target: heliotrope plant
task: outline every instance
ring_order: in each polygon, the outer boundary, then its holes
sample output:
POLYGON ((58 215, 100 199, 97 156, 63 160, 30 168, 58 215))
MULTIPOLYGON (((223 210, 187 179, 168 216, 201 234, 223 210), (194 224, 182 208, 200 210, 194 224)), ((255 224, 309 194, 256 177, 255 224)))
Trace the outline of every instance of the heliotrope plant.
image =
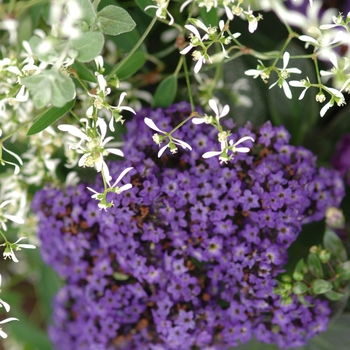
MULTIPOLYGON (((341 285, 331 276, 322 276, 319 259, 331 269, 338 269, 337 254, 333 236, 325 235, 325 250, 312 248, 312 258, 308 257, 309 278, 304 266, 295 284, 278 282, 288 258, 287 250, 298 237, 303 224, 322 219, 328 207, 339 205, 344 195, 343 182, 336 171, 316 167, 316 158, 309 150, 288 144, 291 135, 282 127, 273 127, 269 122, 256 129, 250 123, 237 129, 230 119, 225 124, 230 141, 241 140, 243 152, 238 147, 229 162, 221 162, 219 157, 202 157, 215 146, 215 130, 208 125, 185 124, 175 136, 192 140, 192 152, 180 147, 175 155, 168 151, 160 158, 157 144, 152 141, 152 125, 147 118, 151 117, 154 125, 162 125, 165 130, 170 129, 192 111, 188 103, 180 103, 163 110, 142 109, 127 125, 124 148, 127 161, 108 164, 113 175, 127 167, 122 180, 130 189, 121 193, 109 193, 109 200, 114 205, 101 213, 83 184, 62 191, 49 186, 35 195, 33 206, 39 218, 38 234, 41 241, 43 258, 67 281, 54 300, 54 324, 50 329, 50 336, 57 349, 77 348, 130 349, 140 348, 161 349, 225 349, 248 341, 254 336, 262 342, 278 344, 282 349, 304 345, 309 338, 326 329, 331 311, 326 300, 339 300, 344 283, 350 278, 347 257, 342 255, 341 285)), ((99 178, 94 187, 104 188, 99 178)))
MULTIPOLYGON (((34 198, 39 217, 55 232, 50 253, 42 231, 43 257, 69 282, 56 299, 55 326, 50 334, 56 344, 68 321, 75 323, 69 331, 76 333, 85 322, 88 333, 70 334, 66 348, 85 347, 151 346, 158 350, 168 343, 181 348, 183 342, 194 348, 234 345, 255 336, 260 340, 282 346, 298 346, 326 327, 330 311, 326 301, 346 298, 347 256, 337 259, 331 240, 339 248, 339 241, 327 231, 324 246, 314 245, 308 258, 296 266, 296 273, 278 278, 287 259, 285 251, 298 236, 302 224, 323 219, 328 207, 339 206, 344 191, 338 174, 322 168, 318 170, 312 153, 296 145, 308 140, 317 115, 331 117, 338 106, 345 106, 349 85, 349 14, 347 8, 327 9, 322 1, 186 0, 136 0, 128 3, 99 0, 30 0, 25 1, 3 1, 0 5, 0 163, 2 167, 0 197, 0 232, 4 256, 18 263, 18 250, 35 247, 21 241, 35 231, 35 220, 30 207, 33 194, 48 182, 52 187, 34 198), (99 182, 81 185, 81 178, 92 177, 87 168, 93 168, 100 175, 99 182), (286 30, 284 39, 275 45, 275 33, 265 30, 271 20, 270 28, 286 30), (102 312, 115 293, 117 316, 102 312), (136 115, 132 123, 126 123, 127 137, 120 143, 124 122, 136 115), (292 133, 291 144, 286 129, 274 125, 286 124, 292 133), (105 245, 109 239, 120 250, 114 251, 105 245), (123 157, 127 159, 117 165, 109 160, 123 157), (191 103, 171 104, 180 97, 191 103), (269 89, 258 89, 260 79, 269 89), (298 100, 292 94, 302 87, 298 100), (233 128, 231 116, 237 120, 237 129, 233 128), (154 109, 141 109, 145 103, 154 109), (254 287, 262 282, 260 293, 254 287), (261 28, 265 15, 268 23, 261 28), (40 200, 48 206, 39 208, 40 200), (70 301, 71 309, 63 304, 70 301)), ((333 158, 333 164, 345 177, 349 173, 343 143, 333 158)), ((318 134, 327 147, 335 141, 323 131, 318 134)))

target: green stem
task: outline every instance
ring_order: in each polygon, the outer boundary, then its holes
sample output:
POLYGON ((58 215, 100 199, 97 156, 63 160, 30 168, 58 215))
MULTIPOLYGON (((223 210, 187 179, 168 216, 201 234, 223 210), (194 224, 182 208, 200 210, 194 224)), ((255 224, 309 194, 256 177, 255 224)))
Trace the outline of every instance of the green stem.
POLYGON ((190 82, 188 69, 186 59, 183 60, 184 66, 186 82, 189 96, 189 98, 192 112, 196 111, 195 110, 193 99, 191 87, 191 83, 190 82))
POLYGON ((4 244, 8 242, 8 241, 6 237, 2 231, 1 229, 0 232, 1 235, 4 239, 5 243, 1 245, 6 245, 4 244))
POLYGON ((138 41, 129 53, 124 59, 120 64, 116 65, 108 75, 107 78, 107 80, 111 78, 113 75, 117 73, 117 71, 121 69, 121 67, 123 67, 128 60, 136 51, 141 45, 144 41, 147 36, 153 27, 157 20, 157 17, 154 17, 145 31, 138 41))

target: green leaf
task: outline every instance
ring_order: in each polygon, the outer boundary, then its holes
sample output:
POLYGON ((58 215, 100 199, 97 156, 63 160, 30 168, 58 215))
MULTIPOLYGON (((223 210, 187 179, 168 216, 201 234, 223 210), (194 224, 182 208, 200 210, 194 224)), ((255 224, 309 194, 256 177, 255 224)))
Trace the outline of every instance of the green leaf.
POLYGON ((317 295, 319 294, 323 294, 331 290, 332 290, 333 286, 332 283, 322 279, 316 279, 311 282, 312 290, 313 293, 317 295))
POLYGON ((126 10, 120 7, 110 5, 105 7, 100 11, 98 12, 98 16, 97 25, 100 27, 104 34, 111 35, 118 35, 127 32, 131 31, 135 28, 136 24, 126 10))
POLYGON ((216 7, 215 9, 213 6, 212 9, 208 12, 205 7, 201 7, 199 10, 200 16, 202 19, 203 23, 207 26, 211 25, 213 27, 217 26, 217 25, 219 22, 219 20, 216 7))
POLYGON ((333 290, 327 291, 324 295, 326 298, 332 301, 339 301, 343 299, 346 295, 347 294, 340 293, 333 290))
POLYGON ((57 59, 59 56, 58 52, 54 48, 60 44, 60 43, 57 38, 50 36, 45 37, 44 39, 40 38, 37 36, 32 36, 29 40, 29 44, 34 54, 38 57, 40 61, 47 62, 51 62, 57 59))
POLYGON ((40 109, 46 107, 50 103, 56 107, 63 107, 67 102, 72 100, 75 96, 75 87, 73 82, 71 78, 66 76, 55 70, 51 69, 38 74, 27 77, 21 78, 22 83, 29 89, 30 89, 32 94, 34 103, 36 108, 40 109))
POLYGON ((296 265, 296 266, 293 273, 293 278, 297 281, 301 281, 303 279, 305 271, 304 272, 306 265, 305 267, 305 263, 303 259, 301 259, 296 265))
POLYGON ((293 292, 298 295, 306 293, 308 289, 307 285, 303 282, 296 282, 295 284, 294 282, 293 288, 293 292))
POLYGON ((84 65, 83 65, 77 61, 76 60, 72 66, 72 67, 81 80, 84 80, 90 82, 96 83, 96 78, 92 72, 84 65))
MULTIPOLYGON (((282 88, 279 88, 277 84, 272 89, 268 89, 268 106, 273 123, 278 125, 283 124, 292 135, 292 144, 301 144, 310 128, 319 120, 319 106, 314 97, 311 91, 307 91, 303 99, 299 100, 298 98, 303 89, 290 87, 293 95, 292 99, 288 99, 285 95, 282 88)), ((288 81, 305 79, 309 77, 311 82, 315 82, 316 78, 314 72, 314 67, 311 63, 311 60, 301 59, 291 59, 289 63, 290 67, 298 67, 303 72, 300 74, 292 74, 288 81)), ((291 43, 288 46, 288 52, 292 55, 300 55, 305 54, 305 51, 295 44, 291 43)), ((269 82, 269 86, 278 79, 277 74, 272 73, 269 82)), ((283 60, 279 60, 277 67, 281 66, 283 60)))
POLYGON ((176 96, 177 90, 177 76, 175 75, 170 75, 159 84, 156 90, 154 98, 154 107, 168 107, 174 100, 176 96))
POLYGON ((88 62, 92 60, 100 54, 104 45, 104 37, 102 33, 98 32, 82 32, 78 37, 74 38, 71 42, 72 49, 70 50, 76 51, 77 54, 76 59, 81 62, 88 62))
POLYGON ((43 115, 32 125, 27 133, 27 136, 33 135, 40 132, 45 129, 67 113, 70 109, 74 106, 75 100, 73 100, 69 102, 64 106, 60 108, 54 107, 52 107, 43 115))
POLYGON ((323 278, 323 270, 322 265, 319 259, 316 254, 310 253, 309 254, 307 260, 308 268, 311 273, 317 278, 323 278))
POLYGON ((350 260, 349 260, 345 262, 336 267, 336 271, 339 276, 342 280, 350 280, 350 260))
MULTIPOLYGON (((81 12, 81 15, 80 20, 81 20, 87 23, 89 26, 93 24, 95 20, 96 16, 96 14, 94 10, 94 8, 90 0, 74 0, 75 3, 77 3, 81 12)), ((76 9, 72 7, 71 9, 74 10, 76 9)), ((70 9, 69 7, 68 5, 68 9, 70 9)))
POLYGON ((127 61, 123 65, 120 70, 117 69, 116 73, 119 79, 123 80, 131 76, 136 73, 139 69, 143 67, 146 61, 146 57, 144 52, 141 50, 137 50, 132 56, 127 59, 127 61))
POLYGON ((332 255, 332 257, 340 260, 344 262, 347 260, 347 254, 343 244, 338 235, 332 230, 328 228, 327 228, 324 235, 323 242, 324 247, 330 251, 332 255))

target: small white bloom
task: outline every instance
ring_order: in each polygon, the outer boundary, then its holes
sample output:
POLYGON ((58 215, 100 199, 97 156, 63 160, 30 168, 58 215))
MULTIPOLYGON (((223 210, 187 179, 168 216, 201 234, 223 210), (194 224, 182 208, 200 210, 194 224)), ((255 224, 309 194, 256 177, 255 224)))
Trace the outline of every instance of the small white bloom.
POLYGON ((9 220, 15 223, 20 224, 24 224, 24 220, 18 216, 7 214, 4 212, 4 208, 9 204, 13 202, 12 200, 6 200, 0 204, 0 224, 3 230, 6 231, 7 229, 7 227, 6 222, 9 220))
MULTIPOLYGON (((8 322, 16 320, 16 321, 20 321, 16 318, 12 317, 5 319, 1 321, 0 320, 0 324, 4 324, 8 322)), ((5 338, 3 339, 7 338, 7 333, 4 332, 0 326, 0 337, 5 338)))
POLYGON ((299 97, 299 100, 303 99, 308 88, 310 88, 311 84, 308 77, 307 76, 306 80, 304 79, 300 81, 290 81, 289 84, 290 85, 294 87, 304 87, 304 89, 301 93, 299 97))
POLYGON ((17 244, 22 240, 27 238, 23 237, 20 237, 16 242, 12 243, 8 242, 8 241, 0 245, 1 246, 5 246, 5 251, 4 249, 3 255, 4 259, 9 258, 13 260, 13 261, 17 263, 19 261, 18 260, 14 253, 14 250, 18 251, 22 249, 20 248, 29 249, 33 249, 37 248, 33 245, 31 244, 17 244))
POLYGON ((172 153, 176 153, 177 149, 176 145, 180 145, 183 149, 187 148, 191 150, 192 150, 191 146, 185 142, 181 140, 174 138, 164 131, 160 130, 150 118, 145 117, 144 120, 145 124, 152 129, 164 135, 161 140, 160 138, 159 140, 160 142, 156 144, 159 144, 165 137, 169 138, 169 143, 160 149, 158 153, 158 157, 162 157, 161 156, 168 147, 172 153))
POLYGON ((157 9, 156 14, 157 17, 162 19, 166 19, 166 15, 168 15, 170 19, 169 21, 169 25, 171 25, 174 23, 174 19, 172 15, 170 13, 167 8, 168 8, 169 0, 153 0, 156 1, 157 5, 150 5, 145 8, 144 11, 146 11, 150 8, 154 8, 157 9))
POLYGON ((279 79, 268 88, 270 89, 276 85, 277 83, 279 87, 282 87, 287 98, 291 99, 292 97, 291 91, 288 84, 285 79, 289 77, 290 73, 302 73, 300 72, 302 71, 297 68, 287 68, 289 62, 290 54, 286 51, 283 56, 283 67, 284 68, 280 69, 279 75, 279 79))
POLYGON ((118 105, 115 107, 111 107, 112 111, 112 117, 110 120, 109 124, 109 128, 113 133, 115 130, 114 125, 114 121, 117 122, 121 122, 123 125, 124 120, 123 120, 121 115, 119 114, 124 110, 126 110, 134 114, 136 114, 135 110, 133 108, 126 106, 121 106, 122 103, 124 99, 127 94, 126 92, 122 92, 119 99, 118 105))

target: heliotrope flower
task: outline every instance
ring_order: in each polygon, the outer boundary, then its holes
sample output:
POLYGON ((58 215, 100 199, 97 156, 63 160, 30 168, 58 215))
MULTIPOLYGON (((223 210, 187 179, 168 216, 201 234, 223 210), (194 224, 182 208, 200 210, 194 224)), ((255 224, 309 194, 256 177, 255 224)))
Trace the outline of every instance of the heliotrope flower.
MULTIPOLYGON (((165 109, 144 108, 129 122, 124 147, 127 161, 110 163, 110 174, 120 174, 124 169, 135 168, 123 177, 123 182, 133 187, 119 194, 109 193, 115 205, 107 211, 94 212, 91 208, 92 199, 83 184, 62 191, 49 187, 36 193, 32 206, 39 217, 38 234, 41 241, 43 259, 68 281, 55 297, 53 320, 49 330, 50 337, 56 349, 180 349, 224 349, 246 342, 254 336, 260 341, 277 344, 280 348, 297 347, 306 343, 310 337, 326 329, 330 313, 327 302, 316 298, 306 298, 314 307, 305 306, 293 297, 289 306, 281 304, 281 297, 273 292, 276 286, 276 280, 288 259, 287 250, 300 234, 303 224, 323 219, 327 208, 339 206, 345 191, 342 181, 337 171, 316 167, 316 157, 305 148, 289 145, 289 133, 281 126, 275 127, 268 123, 256 129, 249 123, 237 129, 229 129, 234 147, 249 149, 250 153, 238 154, 227 164, 221 164, 217 157, 205 159, 199 156, 213 149, 217 142, 217 134, 210 125, 186 123, 178 132, 179 139, 194 139, 198 136, 204 143, 200 147, 194 141, 192 153, 180 147, 176 156, 158 158, 159 148, 152 140, 152 132, 144 119, 152 116, 152 125, 160 125, 163 130, 170 130, 192 112, 189 103, 180 103, 165 109), (253 149, 239 146, 243 142, 252 143, 251 138, 255 140, 253 149), (63 208, 57 208, 57 200, 65 203, 63 208)), ((100 178, 93 182, 97 193, 104 189, 103 182, 100 178)), ((157 126, 158 136, 167 136, 157 126)), ((217 116, 223 114, 218 107, 217 116)))

